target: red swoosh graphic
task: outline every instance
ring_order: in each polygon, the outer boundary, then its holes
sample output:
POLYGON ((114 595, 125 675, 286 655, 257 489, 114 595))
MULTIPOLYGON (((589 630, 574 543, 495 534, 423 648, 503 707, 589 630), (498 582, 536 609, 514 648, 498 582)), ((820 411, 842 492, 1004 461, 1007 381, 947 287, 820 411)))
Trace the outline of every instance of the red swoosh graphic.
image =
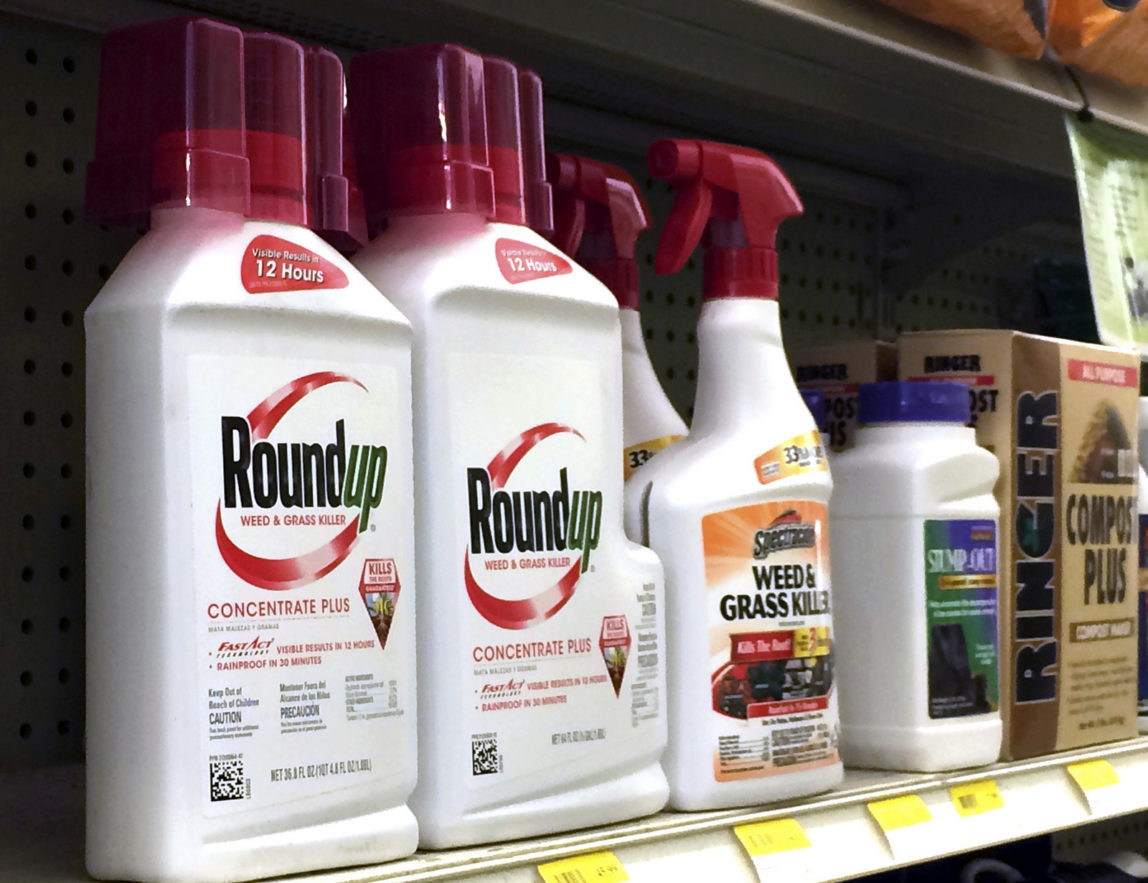
MULTIPOLYGON (((234 573, 249 584, 268 590, 284 590, 306 585, 324 576, 340 564, 351 552, 358 540, 357 519, 353 520, 329 542, 303 555, 278 559, 260 557, 247 552, 235 544, 228 535, 222 521, 220 502, 217 507, 215 534, 222 559, 234 573)), ((288 411, 308 394, 328 384, 347 382, 366 390, 365 384, 348 375, 328 371, 309 374, 292 381, 274 392, 252 410, 247 417, 253 441, 265 439, 288 411)))
POLYGON ((546 438, 559 433, 569 432, 585 440, 581 433, 571 427, 556 423, 545 423, 524 431, 492 459, 487 470, 494 488, 501 489, 509 478, 514 469, 529 450, 546 438))
POLYGON ((317 372, 296 379, 274 392, 252 410, 247 417, 253 440, 261 440, 267 437, 284 415, 305 396, 317 389, 336 382, 348 382, 367 390, 361 382, 347 375, 334 372, 317 372))
POLYGON ((253 555, 236 546, 226 533, 221 516, 221 507, 217 505, 216 530, 217 544, 224 561, 240 578, 257 587, 270 590, 285 590, 308 584, 327 574, 345 559, 358 541, 357 522, 356 518, 329 542, 312 551, 299 556, 279 559, 265 558, 253 555))
POLYGON ((467 593, 476 610, 489 622, 504 629, 524 629, 548 619, 559 611, 573 596, 579 577, 581 556, 576 560, 568 571, 552 586, 533 597, 520 600, 507 600, 498 598, 486 592, 477 582, 472 572, 467 551, 464 562, 467 593))
MULTIPOLYGON (((580 576, 581 555, 572 566, 555 584, 532 597, 513 601, 498 598, 485 591, 478 583, 471 570, 468 549, 464 559, 464 575, 468 596, 477 612, 494 625, 507 629, 523 629, 552 617, 571 599, 580 576)), ((542 440, 560 433, 571 433, 584 440, 584 436, 572 427, 552 422, 538 425, 526 430, 514 439, 492 459, 487 468, 493 488, 501 489, 523 457, 542 440)))

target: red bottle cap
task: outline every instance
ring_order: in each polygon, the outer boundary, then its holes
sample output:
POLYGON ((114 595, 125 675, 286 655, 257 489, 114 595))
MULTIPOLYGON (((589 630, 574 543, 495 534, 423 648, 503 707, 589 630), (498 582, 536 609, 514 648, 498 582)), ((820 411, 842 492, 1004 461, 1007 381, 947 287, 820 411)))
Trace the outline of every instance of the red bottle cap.
POLYGON ((483 84, 483 56, 452 43, 373 51, 352 58, 349 73, 349 108, 359 184, 363 192, 369 227, 379 227, 388 214, 421 214, 463 212, 494 218, 494 189, 487 148, 483 84))
POLYGON ((543 101, 542 84, 540 77, 532 70, 519 68, 519 101, 521 122, 523 175, 527 225, 544 238, 551 239, 554 234, 555 223, 552 190, 547 178, 543 113, 543 101))
POLYGON ((240 29, 204 18, 175 18, 122 29, 106 34, 102 43, 95 153, 87 171, 86 214, 97 223, 145 226, 152 207, 196 206, 246 214, 249 204, 249 178, 244 126, 243 41, 240 29))
POLYGON ((244 34, 244 62, 246 93, 247 152, 250 163, 251 185, 251 206, 248 217, 298 224, 306 223, 304 192, 304 53, 301 45, 292 39, 273 33, 249 33, 244 34))
POLYGON ((308 226, 343 253, 350 253, 365 244, 365 240, 356 240, 352 232, 352 220, 350 212, 350 186, 344 171, 344 79, 341 61, 332 51, 319 47, 309 47, 305 50, 306 146, 306 181, 308 226))
POLYGON ((519 99, 519 70, 513 63, 503 58, 488 56, 484 58, 484 85, 487 140, 490 166, 493 174, 495 207, 494 219, 503 223, 522 224, 526 222, 523 175, 522 138, 519 99))
POLYGON ((639 283, 635 249, 638 235, 650 226, 648 209, 632 178, 623 170, 615 166, 582 157, 550 153, 547 159, 548 172, 555 196, 555 245, 571 254, 613 292, 622 308, 637 309, 639 305, 639 283))
POLYGON ((662 139, 651 144, 647 159, 651 176, 669 181, 677 190, 676 200, 660 237, 655 267, 659 275, 679 271, 706 232, 703 295, 707 298, 743 296, 777 298, 778 264, 775 242, 777 228, 783 220, 802 214, 803 206, 791 183, 773 161, 755 150, 715 142, 679 139, 662 139))

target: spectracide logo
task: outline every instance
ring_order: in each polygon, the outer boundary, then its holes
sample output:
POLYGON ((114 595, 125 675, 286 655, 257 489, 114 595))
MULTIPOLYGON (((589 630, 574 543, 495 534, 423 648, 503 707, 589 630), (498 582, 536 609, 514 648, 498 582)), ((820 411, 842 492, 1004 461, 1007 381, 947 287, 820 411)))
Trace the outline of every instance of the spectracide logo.
POLYGON ((790 509, 782 513, 767 527, 755 532, 752 558, 760 560, 765 559, 772 553, 798 548, 810 548, 816 546, 816 531, 814 526, 803 522, 796 510, 790 509))
MULTIPOLYGON (((301 441, 267 441, 277 424, 292 408, 316 390, 332 384, 348 383, 367 391, 362 383, 347 375, 331 372, 318 372, 295 379, 270 395, 245 417, 227 416, 221 417, 223 494, 217 507, 215 529, 217 545, 225 563, 239 578, 262 589, 283 590, 307 585, 330 572, 348 556, 382 499, 387 462, 387 447, 379 445, 346 444, 344 419, 335 420, 330 438, 301 441), (223 521, 223 509, 266 510, 276 507, 313 510, 348 508, 356 511, 349 519, 346 513, 312 513, 277 516, 274 523, 285 526, 328 524, 342 528, 327 542, 302 554, 281 558, 260 557, 239 547, 229 535, 223 521)), ((271 516, 260 514, 240 515, 241 525, 266 527, 273 522, 271 516)))
MULTIPOLYGON (((603 503, 601 490, 570 490, 567 467, 559 468, 555 488, 543 490, 505 490, 505 486, 526 454, 542 441, 556 435, 569 434, 585 439, 575 428, 555 423, 546 423, 530 428, 513 439, 485 468, 468 468, 466 478, 471 540, 464 557, 465 582, 469 598, 477 612, 494 625, 507 629, 524 629, 553 617, 572 597, 580 577, 588 570, 592 551, 598 547, 603 503), (480 585, 472 571, 472 556, 485 555, 508 556, 515 552, 526 554, 571 552, 579 555, 571 561, 569 556, 526 559, 535 567, 568 566, 557 582, 529 597, 511 601, 491 594, 480 585)), ((505 571, 509 566, 504 558, 486 562, 488 571, 505 571)))

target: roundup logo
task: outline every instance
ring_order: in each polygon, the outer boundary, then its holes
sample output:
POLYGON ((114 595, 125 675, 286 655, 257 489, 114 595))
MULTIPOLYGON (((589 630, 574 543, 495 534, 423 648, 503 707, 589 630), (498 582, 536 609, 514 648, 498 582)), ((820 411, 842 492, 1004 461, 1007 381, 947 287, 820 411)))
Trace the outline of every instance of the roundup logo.
POLYGON ((814 526, 803 522, 796 510, 789 509, 777 517, 768 527, 756 531, 754 538, 753 559, 763 560, 773 553, 798 548, 813 548, 816 544, 816 531, 814 526))
MULTIPOLYGON (((333 372, 320 372, 297 378, 270 395, 245 417, 225 416, 221 418, 223 488, 216 515, 216 541, 223 560, 236 575, 252 585, 269 590, 285 590, 309 584, 330 572, 348 556, 361 534, 369 528, 371 516, 382 500, 387 460, 387 447, 362 444, 346 445, 344 419, 335 420, 330 439, 274 442, 267 440, 282 417, 314 391, 331 384, 350 383, 366 391, 366 386, 350 376, 333 372), (276 516, 274 525, 334 525, 342 528, 327 542, 302 554, 281 558, 260 557, 239 547, 228 533, 223 521, 223 509, 264 510, 274 508, 313 510, 305 513, 276 516), (325 508, 354 510, 349 519, 346 512, 331 513, 313 512, 325 508)), ((270 526, 273 520, 268 514, 240 515, 241 525, 270 526)))
MULTIPOLYGON (((524 456, 546 438, 566 433, 585 439, 576 429, 556 423, 544 423, 527 430, 512 440, 485 468, 468 468, 466 478, 471 540, 464 557, 465 581, 469 598, 478 613, 491 623, 504 629, 524 629, 553 617, 571 598, 580 578, 590 567, 591 552, 598 547, 603 504, 601 491, 569 489, 568 469, 559 469, 554 488, 543 490, 505 490, 506 485, 524 456), (509 555, 516 552, 526 554, 571 552, 578 555, 572 562, 567 555, 527 559, 531 567, 569 566, 558 581, 543 591, 525 599, 509 600, 490 595, 477 581, 471 567, 471 555, 509 555)), ((507 570, 504 560, 488 562, 488 570, 507 570)))

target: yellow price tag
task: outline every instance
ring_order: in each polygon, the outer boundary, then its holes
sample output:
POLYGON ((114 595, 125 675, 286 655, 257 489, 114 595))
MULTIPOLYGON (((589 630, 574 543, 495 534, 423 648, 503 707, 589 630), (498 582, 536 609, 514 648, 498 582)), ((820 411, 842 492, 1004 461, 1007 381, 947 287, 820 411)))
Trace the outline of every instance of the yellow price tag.
POLYGON ((796 819, 788 818, 738 826, 733 831, 751 858, 810 847, 810 843, 801 825, 796 819))
POLYGON ((612 852, 605 851, 538 865, 537 869, 544 883, 623 883, 630 880, 620 861, 612 852))
POLYGON ((968 817, 1003 808, 1004 802, 997 785, 993 779, 951 787, 950 796, 956 810, 961 817, 968 817))
POLYGON ((1118 784, 1119 780, 1117 773, 1109 761, 1104 759, 1094 760, 1067 765, 1067 772, 1075 781, 1082 791, 1086 792, 1118 784))
POLYGON ((916 794, 867 803, 868 810, 883 831, 888 832, 931 821, 932 817, 923 800, 916 794))

